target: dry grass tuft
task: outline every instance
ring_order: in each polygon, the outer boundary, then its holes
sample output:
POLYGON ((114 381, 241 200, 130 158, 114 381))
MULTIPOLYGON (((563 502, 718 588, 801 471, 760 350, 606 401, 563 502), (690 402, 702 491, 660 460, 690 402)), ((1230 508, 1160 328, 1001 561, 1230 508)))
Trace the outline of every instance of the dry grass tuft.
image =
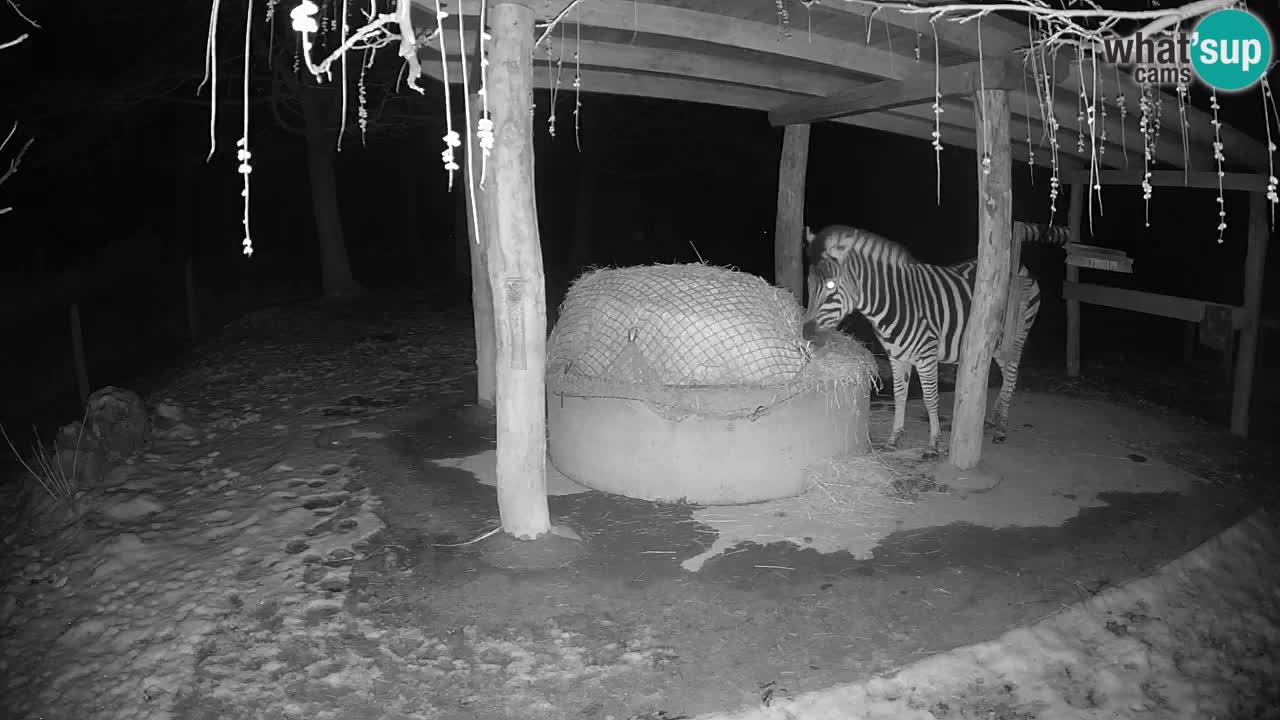
POLYGON ((47 496, 57 504, 62 505, 73 511, 77 510, 79 449, 84 433, 84 426, 81 422, 75 450, 71 453, 72 460, 69 467, 61 459, 59 450, 56 444, 48 448, 37 436, 25 458, 1 425, 0 434, 5 440, 14 456, 26 471, 29 480, 44 491, 47 496))

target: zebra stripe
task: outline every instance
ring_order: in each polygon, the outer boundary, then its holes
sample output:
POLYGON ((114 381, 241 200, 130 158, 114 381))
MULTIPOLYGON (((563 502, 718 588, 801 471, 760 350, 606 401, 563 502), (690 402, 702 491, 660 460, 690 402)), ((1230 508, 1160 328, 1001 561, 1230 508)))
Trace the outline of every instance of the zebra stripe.
MULTIPOLYGON (((948 266, 925 264, 916 260, 904 246, 869 231, 838 225, 825 228, 816 235, 806 229, 810 258, 809 278, 810 296, 804 324, 805 338, 814 339, 821 332, 833 331, 846 316, 858 311, 870 322, 889 357, 894 384, 895 416, 889 447, 896 447, 904 431, 907 389, 913 371, 918 371, 930 424, 930 441, 925 456, 937 455, 940 432, 938 414, 938 364, 958 364, 964 331, 971 310, 977 265, 976 258, 948 266)), ((993 356, 1001 370, 1002 382, 994 413, 994 442, 1002 442, 1006 436, 1008 407, 1014 392, 1023 345, 1040 307, 1040 288, 1024 266, 1019 268, 1022 320, 1008 353, 1004 352, 1002 336, 993 356)), ((1068 236, 1066 227, 1015 222, 1013 232, 1020 242, 1066 243, 1068 236)))

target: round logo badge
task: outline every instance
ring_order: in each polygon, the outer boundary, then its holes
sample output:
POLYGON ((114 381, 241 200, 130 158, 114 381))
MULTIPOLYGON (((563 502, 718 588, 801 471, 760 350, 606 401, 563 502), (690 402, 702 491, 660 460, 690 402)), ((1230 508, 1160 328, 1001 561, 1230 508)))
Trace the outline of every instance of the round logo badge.
POLYGON ((1236 9, 1223 9, 1208 14, 1198 23, 1192 37, 1191 61, 1198 74, 1206 83, 1219 90, 1228 91, 1242 90, 1258 82, 1270 65, 1272 54, 1272 44, 1269 30, 1258 17, 1247 11, 1236 9))

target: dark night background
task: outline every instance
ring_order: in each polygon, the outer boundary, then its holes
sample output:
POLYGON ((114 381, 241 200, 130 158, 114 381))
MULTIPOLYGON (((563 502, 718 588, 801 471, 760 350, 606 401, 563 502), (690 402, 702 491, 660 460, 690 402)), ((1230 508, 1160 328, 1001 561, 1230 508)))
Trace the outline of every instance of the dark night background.
MULTIPOLYGON (((81 301, 92 387, 113 383, 138 387, 135 378, 171 367, 189 346, 185 338, 182 259, 193 258, 205 334, 257 306, 320 294, 320 269, 304 139, 279 128, 266 98, 265 63, 256 58, 251 144, 253 156, 252 259, 240 255, 240 181, 234 155, 238 135, 243 3, 222 3, 217 154, 208 162, 209 95, 194 96, 203 65, 209 2, 180 0, 166 3, 22 5, 44 28, 33 31, 0 7, 0 39, 30 29, 31 40, 0 53, 4 131, 17 119, 18 131, 0 160, 5 167, 27 137, 36 137, 18 173, 0 188, 0 204, 15 208, 0 218, 4 255, 0 270, 6 385, 0 419, 9 428, 69 419, 77 404, 67 328, 66 272, 99 286, 81 301)), ((572 91, 561 91, 557 136, 547 134, 548 93, 536 95, 537 202, 551 306, 584 263, 617 265, 705 260, 771 278, 777 175, 782 130, 770 127, 763 112, 583 94, 579 152, 572 133, 572 91)), ((336 166, 341 216, 354 275, 367 289, 418 288, 464 307, 470 298, 464 245, 458 240, 461 175, 450 193, 439 158, 443 131, 442 86, 424 77, 425 98, 402 90, 363 147, 353 120, 336 166)), ((859 225, 899 240, 925 261, 944 263, 972 256, 976 241, 976 175, 974 152, 954 147, 942 153, 942 204, 935 200, 934 152, 923 140, 827 123, 813 128, 807 186, 807 223, 859 225)), ((1234 304, 1241 302, 1247 199, 1243 193, 1227 193, 1227 241, 1217 244, 1214 193, 1156 188, 1146 228, 1139 187, 1105 191, 1105 215, 1094 214, 1092 243, 1125 249, 1135 260, 1134 276, 1082 271, 1082 279, 1234 304)), ((1149 316, 1085 308, 1085 365, 1100 347, 1140 348, 1156 356, 1177 357, 1182 343, 1182 324, 1149 316)), ((1029 352, 1046 366, 1062 366, 1062 250, 1025 247, 1024 260, 1041 279, 1048 297, 1029 352)), ((1048 221, 1048 173, 1014 163, 1014 216, 1029 221, 1048 221)), ((1265 141, 1257 89, 1238 97, 1223 97, 1223 120, 1265 141)), ((385 77, 399 68, 393 47, 382 49, 375 70, 385 77)), ((1271 248, 1267 284, 1275 286, 1278 248, 1271 248)), ((1196 87, 1194 102, 1207 108, 1207 93, 1196 87)), ((288 6, 282 5, 280 28, 287 31, 288 6)), ((1056 221, 1065 223, 1065 192, 1056 221)), ((1266 2, 1272 28, 1278 12, 1266 2)), ((1275 291, 1264 302, 1274 313, 1275 291)))

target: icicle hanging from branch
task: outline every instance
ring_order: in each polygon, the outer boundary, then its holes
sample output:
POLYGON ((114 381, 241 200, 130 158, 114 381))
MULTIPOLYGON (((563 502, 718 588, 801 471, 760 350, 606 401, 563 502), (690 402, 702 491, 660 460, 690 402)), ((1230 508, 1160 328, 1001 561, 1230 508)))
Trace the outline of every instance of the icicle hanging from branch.
POLYGON ((1269 173, 1268 174, 1267 198, 1271 204, 1271 219, 1274 228, 1276 206, 1280 201, 1280 196, 1277 192, 1277 180, 1274 162, 1274 154, 1277 149, 1276 143, 1273 137, 1271 124, 1273 119, 1277 124, 1277 128, 1280 129, 1280 113, 1277 113, 1273 94, 1266 74, 1264 74, 1261 81, 1264 124, 1266 129, 1269 173))
POLYGON ((250 95, 249 88, 249 69, 251 53, 252 0, 248 0, 247 7, 244 38, 243 93, 242 135, 237 144, 238 171, 242 177, 243 186, 242 190, 243 210, 242 222, 244 233, 242 244, 244 256, 252 256, 253 247, 250 224, 250 175, 252 171, 251 160, 252 155, 249 146, 250 95))
POLYGON ((1225 174, 1223 168, 1224 156, 1220 133, 1221 124, 1218 113, 1220 108, 1215 89, 1211 94, 1212 125, 1214 129, 1213 153, 1217 171, 1218 193, 1217 198, 1219 222, 1217 226, 1218 236, 1217 242, 1221 244, 1224 240, 1224 233, 1227 227, 1224 196, 1222 184, 1222 180, 1225 174))
MULTIPOLYGON (((439 43, 444 91, 446 133, 442 138, 445 146, 441 154, 442 163, 448 174, 448 189, 452 189, 454 173, 459 167, 454 156, 454 149, 461 145, 460 135, 453 129, 452 116, 448 77, 448 68, 444 30, 444 21, 450 15, 441 8, 440 0, 435 0, 435 8, 437 23, 437 28, 435 32, 439 37, 439 43)), ((400 2, 407 4, 407 0, 400 0, 400 2)))
POLYGON ((941 201, 941 166, 940 168, 942 146, 940 128, 940 117, 943 111, 941 104, 942 96, 940 90, 940 66, 937 31, 933 19, 929 19, 934 31, 933 34, 935 49, 934 61, 935 65, 935 99, 932 106, 935 119, 935 128, 932 134, 932 145, 935 151, 936 201, 940 207, 941 201))
POLYGON ((1154 124, 1152 118, 1152 86, 1148 83, 1142 83, 1139 102, 1140 120, 1139 128, 1143 137, 1143 151, 1144 173, 1141 185, 1144 203, 1144 221, 1145 227, 1150 227, 1150 220, 1149 205, 1152 192, 1152 187, 1150 180, 1152 175, 1150 167, 1153 157, 1153 151, 1155 143, 1154 124))

